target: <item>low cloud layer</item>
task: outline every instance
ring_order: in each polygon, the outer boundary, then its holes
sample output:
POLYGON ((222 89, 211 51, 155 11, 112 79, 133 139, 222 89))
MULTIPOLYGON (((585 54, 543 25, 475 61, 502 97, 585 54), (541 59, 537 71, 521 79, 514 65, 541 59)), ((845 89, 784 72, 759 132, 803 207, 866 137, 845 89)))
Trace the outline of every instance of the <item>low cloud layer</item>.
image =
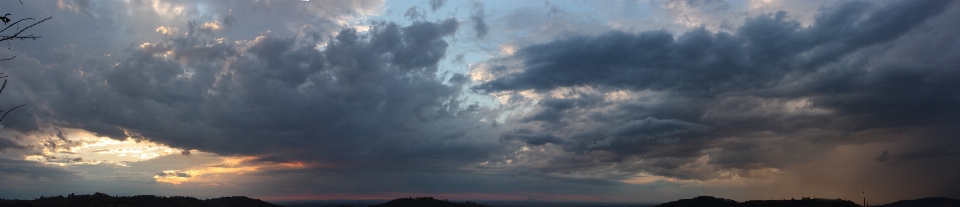
POLYGON ((79 178, 78 173, 73 171, 51 166, 47 166, 43 164, 31 161, 0 158, 3 164, 0 164, 0 178, 7 179, 14 179, 17 177, 25 177, 38 180, 51 180, 56 181, 74 179, 79 178))

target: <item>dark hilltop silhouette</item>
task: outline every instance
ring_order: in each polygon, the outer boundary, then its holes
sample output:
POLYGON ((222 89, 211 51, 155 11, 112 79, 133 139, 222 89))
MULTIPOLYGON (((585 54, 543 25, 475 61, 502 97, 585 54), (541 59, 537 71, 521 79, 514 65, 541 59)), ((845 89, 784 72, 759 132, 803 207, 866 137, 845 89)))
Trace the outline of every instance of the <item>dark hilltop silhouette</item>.
POLYGON ((794 199, 786 200, 752 200, 739 203, 739 207, 765 207, 769 206, 782 207, 857 207, 861 206, 849 200, 835 199, 826 199, 818 198, 814 199, 810 198, 803 198, 798 200, 794 199))
MULTIPOLYGON (((809 198, 782 200, 753 200, 741 202, 729 199, 710 197, 712 196, 700 196, 690 199, 683 199, 654 206, 657 207, 859 207, 861 205, 849 200, 835 199, 809 198)), ((905 200, 883 205, 870 205, 880 207, 960 207, 960 200, 949 198, 937 197, 939 198, 925 198, 913 200, 905 200)))
MULTIPOLYGON (((0 207, 280 207, 282 206, 260 200, 243 196, 224 197, 200 200, 196 198, 184 196, 159 196, 149 195, 127 196, 111 196, 100 192, 90 195, 77 195, 42 197, 32 200, 0 199, 0 207)), ((752 200, 741 202, 735 200, 705 196, 690 198, 660 204, 653 207, 858 207, 862 205, 852 201, 839 199, 806 198, 783 200, 752 200)), ((418 197, 414 198, 400 198, 375 205, 366 204, 352 205, 333 205, 340 207, 361 207, 365 206, 374 207, 492 207, 490 206, 468 201, 464 202, 454 202, 427 197, 418 197)), ((946 197, 931 197, 912 200, 904 200, 882 205, 870 205, 878 207, 960 207, 960 200, 946 197)), ((569 203, 557 203, 561 206, 586 206, 581 204, 569 203)), ((528 203, 533 206, 555 206, 541 203, 528 203)), ((331 206, 316 204, 305 204, 293 206, 331 206)), ((613 206, 605 203, 605 205, 585 205, 588 206, 613 206)), ((528 206, 526 204, 507 206, 528 206)), ((492 206, 504 206, 494 204, 492 206)))
POLYGON ((171 197, 149 195, 127 196, 112 196, 99 192, 92 195, 76 195, 43 197, 32 200, 16 200, 0 199, 0 206, 5 207, 282 207, 257 199, 241 196, 213 198, 203 200, 191 197, 181 196, 169 196, 171 197))
POLYGON ((725 207, 736 207, 740 205, 737 201, 729 199, 717 198, 709 196, 701 196, 690 199, 683 199, 675 201, 664 203, 654 207, 689 207, 702 206, 725 207))
POLYGON ((879 207, 960 207, 960 200, 951 198, 941 197, 927 197, 929 198, 924 198, 912 200, 903 200, 888 204, 882 205, 877 206, 879 207))
POLYGON ((439 200, 432 197, 419 197, 415 198, 403 198, 395 199, 385 203, 376 205, 370 207, 490 207, 488 206, 479 204, 468 201, 464 203, 451 202, 446 200, 439 200))

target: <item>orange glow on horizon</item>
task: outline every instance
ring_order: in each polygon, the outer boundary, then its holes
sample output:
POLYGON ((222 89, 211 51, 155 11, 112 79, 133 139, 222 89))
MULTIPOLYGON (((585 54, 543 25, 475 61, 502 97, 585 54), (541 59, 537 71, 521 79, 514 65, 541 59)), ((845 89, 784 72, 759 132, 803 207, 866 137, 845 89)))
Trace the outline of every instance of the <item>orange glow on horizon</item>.
POLYGON ((524 201, 529 200, 560 201, 596 201, 601 199, 597 196, 591 195, 557 194, 551 194, 524 192, 504 193, 410 193, 389 192, 385 193, 359 194, 328 194, 296 195, 260 196, 260 199, 271 201, 298 201, 321 200, 391 200, 399 198, 416 197, 432 197, 438 199, 443 199, 459 201, 524 201))
POLYGON ((251 156, 243 156, 239 157, 223 157, 221 162, 218 164, 197 167, 184 170, 166 170, 162 172, 167 175, 154 175, 155 181, 161 183, 169 183, 175 185, 179 185, 185 183, 193 183, 201 185, 219 185, 218 182, 227 182, 231 179, 224 177, 231 176, 235 176, 258 171, 265 168, 269 169, 284 168, 303 168, 306 166, 300 161, 284 163, 253 162, 259 157, 251 156))

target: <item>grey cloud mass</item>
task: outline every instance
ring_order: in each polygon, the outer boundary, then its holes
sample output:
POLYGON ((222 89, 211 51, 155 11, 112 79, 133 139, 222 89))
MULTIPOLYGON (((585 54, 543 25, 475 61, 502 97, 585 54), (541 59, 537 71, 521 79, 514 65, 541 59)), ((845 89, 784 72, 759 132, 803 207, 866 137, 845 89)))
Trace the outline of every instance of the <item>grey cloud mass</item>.
POLYGON ((14 179, 11 177, 27 177, 33 179, 56 180, 64 180, 81 178, 80 177, 77 172, 68 170, 55 166, 49 166, 39 163, 31 161, 0 158, 0 178, 7 179, 14 179))
POLYGON ((186 149, 201 149, 222 154, 270 155, 290 159, 349 165, 367 165, 393 163, 402 166, 419 163, 418 159, 481 160, 491 151, 466 128, 456 125, 472 125, 468 106, 459 95, 461 81, 455 78, 457 85, 447 85, 436 74, 438 61, 444 58, 448 44, 443 38, 458 30, 458 21, 448 19, 438 22, 416 22, 407 26, 384 22, 375 24, 370 32, 362 34, 352 29, 340 30, 324 50, 316 50, 317 36, 286 36, 266 35, 244 42, 220 42, 194 35, 171 37, 167 41, 130 46, 120 62, 79 66, 93 68, 84 72, 55 72, 71 69, 36 65, 4 67, 22 73, 20 81, 55 73, 56 84, 23 84, 17 89, 27 93, 56 93, 46 99, 29 101, 38 104, 9 122, 8 128, 26 131, 38 129, 48 124, 89 130, 99 135, 120 139, 131 137, 159 142, 186 149))
POLYGON ((960 2, 944 0, 853 1, 823 4, 812 19, 787 11, 757 13, 747 7, 776 7, 718 0, 692 0, 640 3, 632 1, 592 7, 596 2, 542 2, 520 6, 498 2, 453 2, 434 0, 415 2, 347 1, 154 1, 109 2, 68 1, 24 3, 25 15, 56 17, 35 30, 42 40, 12 43, 15 50, 0 50, 0 57, 18 56, 14 61, 0 61, 0 67, 11 82, 1 95, 0 109, 27 104, 3 120, 0 133, 0 176, 20 183, 83 179, 81 187, 104 180, 131 189, 228 189, 239 194, 254 185, 266 195, 401 195, 438 194, 546 196, 604 201, 648 199, 655 201, 705 194, 750 199, 823 192, 831 196, 852 198, 845 188, 864 185, 891 199, 917 195, 959 197, 960 181, 946 175, 960 171, 957 157, 960 120, 960 2), (68 154, 83 143, 68 140, 79 131, 116 140, 133 139, 177 148, 168 155, 137 161, 122 161, 123 167, 94 162, 86 157, 54 155, 46 151, 68 154), (235 169, 219 160, 234 155, 257 170, 218 181, 223 186, 164 185, 154 178, 187 179, 218 178, 195 166, 235 169), (641 20, 617 21, 664 11, 674 14, 641 20), (711 24, 741 14, 743 22, 711 24), (706 19, 679 32, 672 30, 699 18, 706 19), (897 194, 899 185, 915 194, 897 194))
POLYGON ((675 120, 670 119, 664 120, 649 117, 644 119, 631 121, 615 129, 612 133, 613 135, 627 137, 635 136, 644 137, 651 137, 666 136, 693 131, 707 131, 711 129, 711 127, 703 125, 675 120))
MULTIPOLYGON (((808 153, 825 153, 839 146, 896 140, 915 143, 913 147, 924 148, 930 142, 956 144, 954 127, 960 120, 959 100, 960 77, 956 67, 960 63, 956 47, 958 31, 951 26, 956 19, 957 3, 952 1, 917 1, 879 2, 850 1, 822 10, 810 26, 804 26, 782 11, 748 18, 733 33, 709 31, 702 26, 676 35, 665 30, 634 33, 616 31, 590 36, 574 36, 521 48, 514 55, 486 61, 494 78, 471 87, 476 92, 520 96, 522 90, 544 95, 567 91, 566 98, 544 98, 527 114, 518 116, 510 132, 503 139, 522 141, 532 145, 555 144, 588 157, 602 157, 606 151, 619 157, 596 163, 580 163, 593 167, 608 166, 625 171, 641 171, 675 178, 704 180, 754 176, 768 168, 789 168, 790 163, 809 162, 808 153), (898 133, 871 135, 876 131, 896 132, 905 129, 924 131, 924 136, 898 133), (634 94, 624 101, 610 100, 610 95, 622 91, 634 94), (647 161, 626 165, 626 159, 642 159, 647 161)), ((882 153, 876 160, 934 158, 957 148, 895 155, 882 153)), ((558 167, 554 172, 584 170, 580 167, 558 167)), ((577 162, 577 157, 554 157, 560 162, 577 162)))
POLYGON ((476 33, 476 37, 482 39, 488 34, 489 28, 484 21, 485 16, 485 10, 484 6, 486 6, 481 2, 473 2, 473 10, 471 14, 470 18, 473 23, 473 29, 476 33))
POLYGON ((446 2, 446 0, 429 0, 429 4, 431 8, 432 11, 435 11, 442 7, 446 2))
POLYGON ((763 15, 750 19, 733 34, 723 32, 713 33, 702 28, 689 31, 675 37, 667 31, 655 31, 632 34, 621 32, 613 32, 593 37, 581 36, 519 49, 517 57, 522 59, 526 68, 523 72, 478 85, 473 89, 491 92, 495 91, 532 89, 545 90, 562 86, 593 85, 612 85, 640 89, 668 90, 706 95, 712 95, 732 90, 742 90, 768 87, 776 83, 771 81, 793 73, 807 73, 855 50, 874 45, 900 36, 931 16, 942 13, 950 1, 922 1, 918 2, 907 2, 881 7, 864 2, 849 2, 818 16, 814 25, 803 29, 798 22, 790 21, 786 12, 763 15))
POLYGON ((404 16, 410 19, 411 20, 416 20, 422 17, 425 17, 424 11, 422 11, 418 10, 418 7, 414 6, 410 8, 404 13, 404 16))
POLYGON ((0 151, 10 148, 15 149, 21 149, 25 148, 25 147, 19 144, 8 138, 0 137, 0 151))

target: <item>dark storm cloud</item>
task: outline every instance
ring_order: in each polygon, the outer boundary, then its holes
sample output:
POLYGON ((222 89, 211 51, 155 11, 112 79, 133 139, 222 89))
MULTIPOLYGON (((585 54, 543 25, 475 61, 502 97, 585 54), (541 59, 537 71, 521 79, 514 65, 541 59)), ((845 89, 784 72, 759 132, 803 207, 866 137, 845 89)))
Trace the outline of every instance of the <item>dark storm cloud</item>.
POLYGON ((567 99, 553 98, 545 99, 538 102, 539 110, 534 112, 529 116, 525 117, 521 122, 541 122, 551 124, 566 124, 561 122, 565 114, 575 111, 580 108, 590 108, 595 106, 602 101, 602 96, 580 92, 582 93, 576 93, 581 96, 578 98, 567 99))
POLYGON ((711 95, 728 91, 768 87, 790 72, 807 72, 856 50, 898 37, 929 17, 943 12, 949 1, 919 1, 906 2, 875 9, 867 2, 850 2, 819 15, 813 26, 802 28, 799 22, 791 21, 785 12, 763 15, 749 19, 734 33, 712 33, 702 28, 691 30, 676 37, 665 31, 654 31, 635 34, 613 32, 593 37, 584 36, 554 41, 521 49, 515 57, 522 59, 526 68, 523 72, 478 85, 473 89, 491 92, 495 91, 533 89, 544 90, 564 86, 591 85, 611 85, 639 89, 670 90, 711 95))
POLYGON ((540 133, 542 134, 524 134, 505 134, 501 136, 501 139, 512 141, 514 140, 523 142, 527 144, 536 146, 538 145, 551 144, 549 143, 557 144, 562 142, 561 139, 550 134, 540 133))
MULTIPOLYGON (((725 170, 749 177, 767 167, 778 168, 805 160, 804 153, 821 153, 840 145, 898 139, 909 140, 936 140, 957 145, 943 134, 921 138, 894 138, 910 130, 953 133, 945 129, 960 123, 960 100, 960 74, 955 67, 960 61, 956 54, 959 31, 955 29, 957 5, 952 1, 902 1, 885 3, 853 1, 822 10, 810 26, 803 26, 784 11, 749 18, 732 33, 707 31, 703 26, 677 35, 664 31, 651 31, 636 33, 610 32, 594 36, 576 36, 522 48, 514 56, 488 61, 492 68, 515 68, 489 71, 497 78, 472 87, 474 91, 499 94, 528 90, 543 94, 583 87, 593 88, 596 92, 574 94, 560 99, 544 98, 528 113, 513 120, 513 132, 504 134, 502 139, 521 141, 532 145, 559 144, 566 150, 593 156, 596 151, 612 152, 620 158, 598 163, 581 163, 590 166, 615 166, 619 169, 639 170, 676 178, 705 180, 727 176, 716 172, 725 170), (640 95, 623 101, 607 100, 604 95, 624 90, 640 95), (621 163, 631 157, 643 158, 649 162, 632 165, 621 163), (858 135, 871 130, 888 131, 885 135, 858 135), (655 139, 632 139, 631 136, 655 139)), ((931 153, 882 154, 877 160, 888 160, 940 155, 931 153)), ((555 159, 577 162, 575 157, 560 157, 555 159)), ((558 167, 554 173, 575 169, 558 167)), ((709 1, 686 1, 698 4, 709 1)))
POLYGON ((264 35, 248 41, 214 41, 200 34, 172 37, 162 42, 132 45, 117 62, 96 62, 67 66, 42 66, 29 61, 4 66, 18 72, 20 80, 47 79, 44 84, 18 83, 9 100, 35 103, 39 107, 32 107, 5 124, 8 128, 23 131, 37 130, 45 125, 85 129, 99 135, 119 139, 130 137, 149 140, 184 149, 194 149, 226 155, 254 155, 317 162, 343 167, 358 166, 364 167, 405 168, 429 162, 430 166, 417 169, 444 169, 468 163, 476 163, 495 152, 496 138, 484 139, 486 123, 481 124, 482 110, 476 104, 466 103, 460 95, 462 86, 468 79, 462 75, 454 75, 447 85, 445 79, 436 75, 438 62, 446 56, 447 38, 460 27, 455 18, 436 22, 417 22, 404 26, 386 22, 375 23, 369 33, 346 29, 337 33, 323 50, 316 49, 319 40, 313 35, 282 36, 264 35), (25 94, 50 94, 30 102, 25 94))
MULTIPOLYGON (((248 164, 302 163, 307 168, 267 167, 245 174, 241 183, 271 183, 257 192, 283 192, 288 194, 398 192, 433 193, 481 192, 597 194, 630 192, 664 185, 686 187, 690 183, 661 180, 639 186, 622 184, 640 174, 705 182, 708 187, 713 179, 764 178, 780 179, 770 172, 807 176, 790 169, 842 146, 873 146, 887 142, 907 145, 869 151, 863 162, 887 166, 922 165, 924 171, 954 173, 957 167, 923 164, 955 158, 957 130, 960 89, 958 7, 953 1, 844 2, 826 6, 812 22, 801 23, 790 13, 778 12, 751 17, 730 32, 708 31, 708 25, 678 34, 665 31, 616 32, 558 4, 547 12, 530 8, 486 13, 481 1, 475 5, 464 23, 453 19, 425 22, 426 5, 410 9, 408 25, 373 21, 368 29, 343 29, 354 14, 376 13, 376 2, 246 2, 202 2, 204 10, 185 3, 183 15, 139 15, 164 10, 140 1, 119 6, 95 1, 66 1, 60 8, 96 18, 97 24, 68 22, 37 33, 75 35, 53 41, 56 49, 32 53, 0 49, 0 57, 19 55, 17 61, 0 62, 3 71, 11 74, 11 87, 1 95, 2 104, 29 104, 16 115, 4 120, 2 128, 29 134, 59 127, 76 128, 117 139, 130 137, 186 149, 180 154, 130 164, 144 176, 187 177, 181 170, 192 167, 171 157, 220 159, 209 153, 190 153, 192 149, 224 155, 256 155, 248 164), (451 46, 454 35, 464 24, 482 40, 493 26, 511 32, 536 34, 520 40, 485 39, 493 43, 523 47, 513 55, 468 67, 489 66, 492 82, 437 66, 446 58, 455 65, 465 65, 478 54, 451 46), (472 86, 473 91, 498 95, 504 105, 489 107, 463 88, 472 86), (178 32, 156 35, 157 26, 180 27, 178 32), (220 31, 203 25, 217 21, 224 26, 220 31)), ((0 160, 0 174, 29 176, 22 168, 52 177, 77 177, 54 166, 0 160)), ((699 13, 730 10, 730 3, 714 0, 668 1, 699 13)), ((0 138, 0 150, 22 151, 17 142, 0 138)), ((73 163, 80 158, 47 156, 46 162, 73 163)), ((447 1, 430 0, 430 9, 435 12, 447 1)), ((641 8, 624 8, 637 16, 641 8)), ((73 170, 88 165, 68 165, 73 170)))
POLYGON ((694 123, 690 123, 676 120, 668 119, 662 120, 650 117, 644 119, 631 121, 617 128, 611 133, 616 136, 629 137, 655 137, 668 136, 693 131, 709 131, 712 127, 694 123))

